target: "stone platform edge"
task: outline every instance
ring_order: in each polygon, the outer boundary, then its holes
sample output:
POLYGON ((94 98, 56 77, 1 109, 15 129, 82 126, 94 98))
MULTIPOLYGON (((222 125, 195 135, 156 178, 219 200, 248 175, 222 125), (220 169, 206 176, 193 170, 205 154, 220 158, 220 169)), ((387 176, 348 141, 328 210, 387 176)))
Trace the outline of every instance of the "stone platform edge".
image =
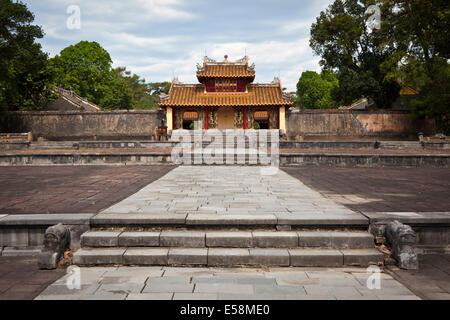
POLYGON ((450 212, 430 212, 426 213, 414 212, 409 213, 361 212, 359 216, 340 217, 314 215, 315 217, 304 214, 276 214, 259 216, 245 215, 171 214, 156 215, 148 214, 83 213, 61 214, 36 214, 10 215, 4 214, 0 215, 0 251, 4 254, 14 252, 21 254, 17 249, 22 249, 23 254, 27 255, 43 244, 45 230, 50 226, 61 223, 69 227, 71 231, 71 248, 80 248, 80 235, 92 228, 104 226, 109 227, 121 227, 145 225, 162 226, 186 226, 199 228, 217 225, 223 226, 227 225, 232 227, 239 226, 247 227, 252 226, 268 226, 272 227, 281 226, 293 226, 309 228, 333 227, 366 228, 373 223, 383 223, 394 220, 410 225, 418 232, 419 241, 439 245, 450 243, 450 212))
MULTIPOLYGON (((427 166, 445 168, 450 167, 450 154, 375 154, 355 154, 337 153, 333 154, 321 153, 280 153, 280 166, 330 165, 336 166, 381 167, 387 166, 394 167, 420 167, 427 166)), ((55 165, 173 165, 171 157, 171 153, 163 152, 151 152, 137 153, 130 152, 126 153, 30 153, 20 154, 14 153, 0 154, 0 166, 32 166, 55 165)))

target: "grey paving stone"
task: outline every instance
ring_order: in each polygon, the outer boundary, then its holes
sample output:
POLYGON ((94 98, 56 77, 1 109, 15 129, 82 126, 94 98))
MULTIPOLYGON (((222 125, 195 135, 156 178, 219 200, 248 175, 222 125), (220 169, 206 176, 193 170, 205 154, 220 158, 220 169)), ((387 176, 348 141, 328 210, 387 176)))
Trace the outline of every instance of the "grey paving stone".
POLYGON ((191 282, 191 276, 187 276, 183 275, 185 276, 177 276, 159 277, 149 278, 146 283, 153 286, 153 285, 170 284, 190 284, 191 282))
POLYGON ((79 295, 40 295, 34 298, 34 300, 40 300, 49 301, 62 300, 66 301, 75 300, 80 300, 81 296, 81 294, 79 295))
POLYGON ((218 300, 239 300, 258 301, 262 301, 281 300, 286 300, 286 296, 284 295, 268 294, 241 294, 223 293, 219 293, 218 296, 218 300))
POLYGON ((218 294, 214 293, 178 293, 178 292, 174 294, 173 299, 174 300, 218 300, 218 294))
POLYGON ((291 266, 304 267, 329 267, 342 266, 344 261, 343 255, 340 251, 336 250, 312 249, 289 249, 290 261, 291 266))
POLYGON ((143 293, 175 293, 173 292, 182 293, 192 293, 194 289, 194 285, 186 283, 187 284, 177 283, 179 284, 174 283, 164 284, 166 283, 163 283, 159 284, 147 284, 144 288, 142 292, 143 293))
POLYGON ((161 232, 123 232, 119 237, 118 244, 119 242, 119 246, 128 247, 158 247, 160 244, 159 237, 161 232))
POLYGON ((87 232, 81 235, 81 243, 82 247, 118 247, 118 239, 121 232, 117 232, 113 231, 109 232, 105 231, 99 231, 97 232, 87 232))
POLYGON ((54 296, 58 295, 65 296, 78 296, 78 297, 82 295, 93 294, 97 290, 100 285, 98 284, 91 284, 81 285, 80 289, 69 289, 67 285, 66 284, 62 285, 63 284, 59 285, 53 284, 48 287, 42 292, 41 292, 40 296, 54 296))
POLYGON ((217 283, 209 284, 201 283, 195 285, 194 293, 221 293, 244 294, 254 294, 253 286, 248 284, 239 284, 231 283, 225 284, 221 283, 217 283))
POLYGON ((289 254, 287 250, 281 249, 269 249, 250 249, 250 265, 275 266, 289 266, 290 264, 289 254))
POLYGON ((305 287, 301 286, 294 286, 272 285, 260 285, 256 284, 258 285, 254 285, 255 294, 263 294, 284 295, 295 294, 300 295, 298 294, 306 295, 305 287))
POLYGON ((99 280, 101 284, 110 285, 131 284, 145 284, 146 281, 148 277, 148 275, 144 274, 137 274, 133 276, 109 276, 105 275, 99 280))
POLYGON ((109 249, 102 248, 97 249, 81 249, 76 252, 73 257, 73 263, 76 265, 103 265, 118 264, 122 264, 123 260, 123 256, 125 252, 125 248, 107 248, 109 249))
POLYGON ((82 300, 98 300, 102 301, 107 300, 125 300, 125 299, 127 296, 127 294, 123 293, 114 293, 112 294, 104 294, 84 295, 79 299, 82 300))
POLYGON ((123 263, 126 265, 168 265, 168 254, 169 250, 166 248, 128 248, 125 253, 123 257, 123 263))
POLYGON ((103 294, 101 295, 110 294, 120 294, 139 293, 141 292, 145 285, 145 283, 140 284, 134 283, 121 283, 119 284, 101 284, 100 286, 95 293, 96 295, 103 294))
POLYGON ((160 245, 164 247, 181 247, 196 248, 200 248, 205 247, 205 232, 187 232, 181 231, 177 232, 163 231, 160 236, 160 245))
POLYGON ((214 214, 189 214, 185 222, 189 225, 249 225, 274 225, 278 222, 274 215, 257 215, 259 214, 251 215, 250 214, 244 215, 214 214))
POLYGON ((350 265, 362 266, 377 265, 383 263, 384 256, 381 252, 376 249, 358 249, 350 250, 340 250, 344 256, 344 265, 352 266, 350 265))
POLYGON ((173 293, 131 293, 127 296, 126 300, 172 300, 172 299, 174 295, 173 293))
POLYGON ((225 248, 210 248, 208 251, 208 265, 213 266, 227 266, 248 265, 250 262, 250 256, 249 249, 225 248))
POLYGON ((380 299, 378 300, 421 300, 420 298, 414 295, 405 296, 391 295, 387 295, 381 294, 376 296, 380 299))
POLYGON ((253 246, 253 238, 251 232, 233 232, 206 232, 206 247, 216 247, 237 248, 248 248, 253 246))
POLYGON ((253 242, 256 247, 265 248, 290 248, 298 246, 298 236, 296 232, 262 232, 264 231, 256 232, 256 231, 252 233, 253 235, 253 242))
POLYGON ((207 265, 207 261, 208 249, 196 248, 172 248, 169 250, 168 261, 168 265, 207 265))

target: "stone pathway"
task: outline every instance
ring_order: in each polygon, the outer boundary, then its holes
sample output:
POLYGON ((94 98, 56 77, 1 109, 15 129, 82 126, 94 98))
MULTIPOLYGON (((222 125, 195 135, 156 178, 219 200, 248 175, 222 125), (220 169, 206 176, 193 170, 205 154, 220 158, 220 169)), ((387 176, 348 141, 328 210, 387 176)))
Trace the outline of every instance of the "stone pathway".
POLYGON ((195 268, 157 267, 98 267, 96 268, 80 268, 81 289, 70 290, 66 285, 67 275, 58 280, 41 293, 36 299, 41 300, 69 299, 74 300, 211 300, 362 300, 420 300, 414 294, 388 274, 380 273, 381 283, 381 288, 372 290, 367 287, 367 279, 370 274, 364 268, 326 269, 281 268, 254 269, 250 268, 195 268))
POLYGON ((300 181, 280 170, 275 175, 262 175, 264 167, 218 166, 183 166, 176 168, 160 179, 148 185, 135 194, 101 212, 121 214, 132 213, 159 214, 170 213, 242 215, 291 214, 331 216, 335 218, 344 218, 361 217, 361 215, 324 197, 319 193, 306 186, 300 181))

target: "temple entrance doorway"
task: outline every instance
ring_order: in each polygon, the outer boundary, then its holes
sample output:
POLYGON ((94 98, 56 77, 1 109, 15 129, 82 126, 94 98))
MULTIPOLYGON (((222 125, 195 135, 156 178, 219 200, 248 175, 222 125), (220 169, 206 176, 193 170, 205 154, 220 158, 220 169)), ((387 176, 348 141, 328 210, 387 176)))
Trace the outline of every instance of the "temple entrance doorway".
POLYGON ((222 130, 227 129, 234 129, 234 109, 231 107, 223 107, 218 110, 217 115, 218 129, 222 130))

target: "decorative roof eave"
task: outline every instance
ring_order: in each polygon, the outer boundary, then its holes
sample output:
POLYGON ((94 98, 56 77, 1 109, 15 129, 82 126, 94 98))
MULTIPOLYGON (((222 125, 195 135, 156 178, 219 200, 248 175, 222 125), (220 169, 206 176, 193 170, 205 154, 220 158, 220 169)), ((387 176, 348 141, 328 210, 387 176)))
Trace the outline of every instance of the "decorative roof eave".
POLYGON ((248 106, 252 106, 256 107, 263 106, 292 106, 293 102, 292 98, 288 95, 282 93, 279 84, 274 83, 264 84, 253 84, 248 86, 249 92, 243 93, 206 93, 204 84, 186 84, 174 83, 168 97, 166 94, 160 101, 158 106, 163 107, 204 107, 208 106, 217 107, 248 106), (267 88, 267 91, 262 88, 267 88))
POLYGON ((249 58, 246 56, 238 60, 233 62, 229 61, 227 56, 225 56, 225 60, 223 62, 219 62, 210 58, 205 56, 203 61, 203 65, 197 64, 197 76, 199 79, 204 78, 209 78, 214 77, 221 78, 219 77, 242 78, 253 78, 254 80, 255 74, 255 64, 249 65, 249 58), (245 67, 245 71, 243 70, 240 72, 244 71, 243 74, 230 74, 222 75, 219 73, 215 73, 214 75, 208 74, 207 69, 217 67, 215 68, 225 67, 227 66, 238 66, 245 67))

